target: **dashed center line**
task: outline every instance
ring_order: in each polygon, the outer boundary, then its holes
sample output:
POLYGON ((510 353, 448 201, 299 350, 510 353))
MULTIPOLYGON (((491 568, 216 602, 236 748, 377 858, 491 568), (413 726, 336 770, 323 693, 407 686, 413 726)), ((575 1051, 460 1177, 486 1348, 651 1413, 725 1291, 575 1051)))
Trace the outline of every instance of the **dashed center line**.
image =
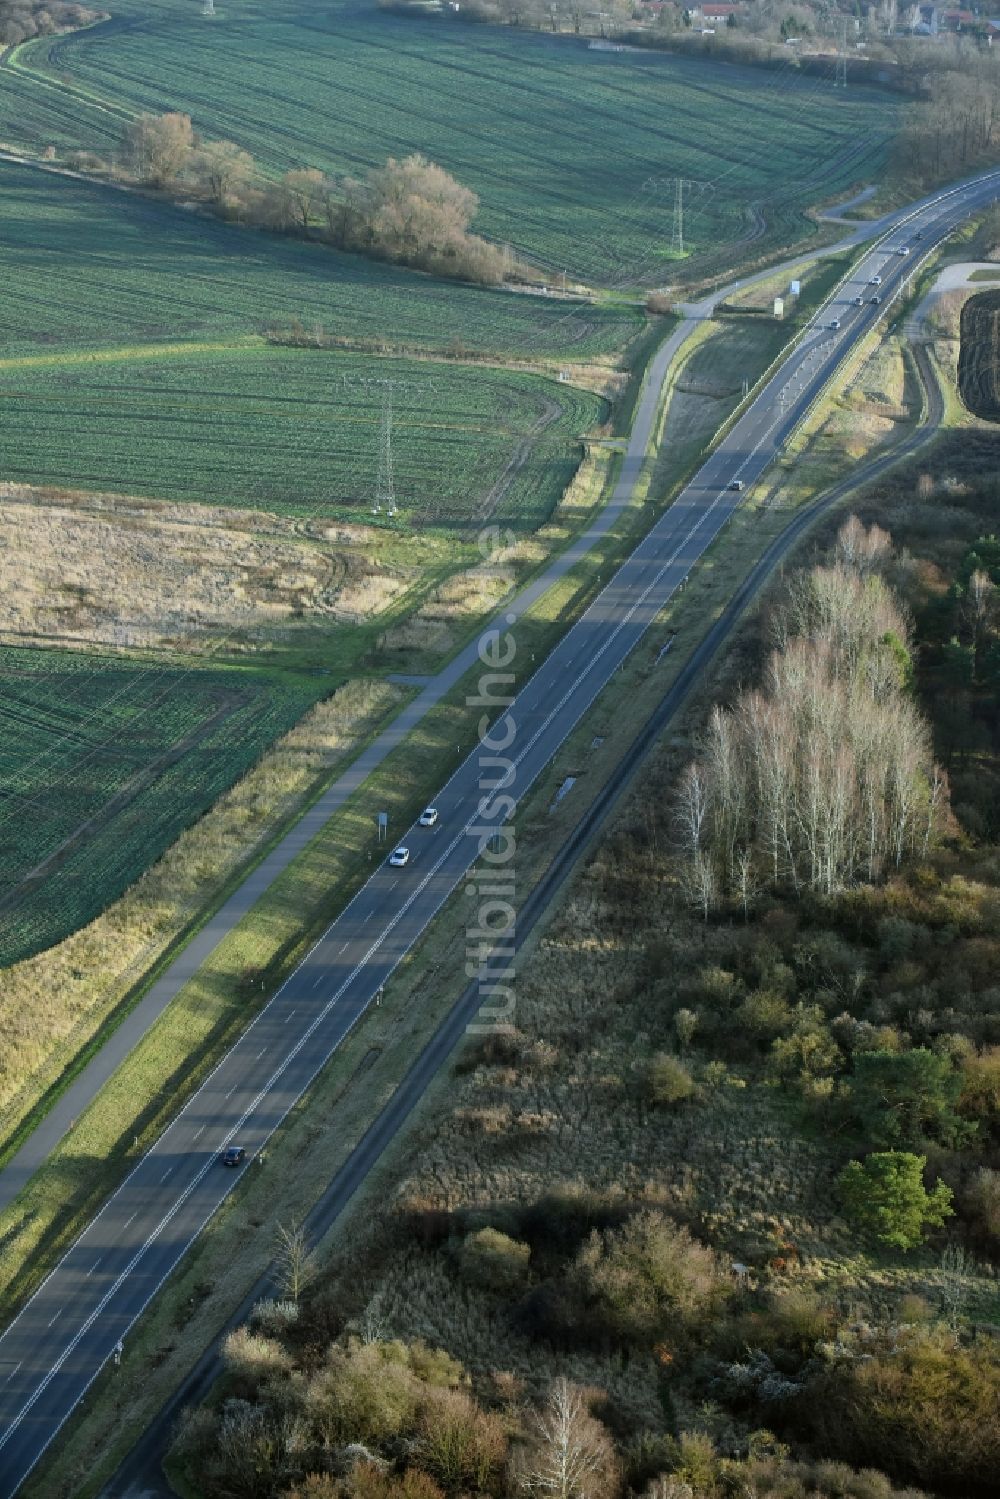
POLYGON ((294 1015, 296 1010, 292 1009, 288 1014, 286 1018, 284 1023, 288 1024, 294 1015))
POLYGON ((19 1361, 18 1363, 8 1376, 4 1383, 9 1383, 17 1373, 21 1366, 23 1361, 19 1361))
POLYGON ((317 988, 324 980, 325 975, 321 974, 317 978, 312 986, 313 989, 317 988))
POLYGON ((167 1179, 171 1174, 174 1168, 170 1166, 165 1173, 161 1177, 161 1183, 167 1180, 167 1179))
POLYGON ((98 1268, 103 1258, 102 1254, 94 1263, 87 1272, 88 1279, 92 1273, 98 1268))
POLYGON ((129 1225, 137 1215, 135 1211, 123 1225, 123 1229, 128 1227, 129 1225))
POLYGON ((266 1047, 262 1048, 255 1059, 258 1060, 264 1056, 267 1049, 266 1047))
POLYGON ((226 1099, 230 1098, 235 1091, 238 1084, 234 1084, 233 1086, 225 1096, 226 1099))
POLYGON ((48 1324, 50 1328, 62 1313, 63 1308, 59 1308, 54 1315, 48 1324))
POLYGON ((342 946, 339 951, 338 956, 342 955, 346 950, 349 945, 349 938, 342 946))
POLYGON ((203 1124, 198 1130, 192 1139, 197 1140, 204 1131, 204 1129, 207 1127, 203 1124))

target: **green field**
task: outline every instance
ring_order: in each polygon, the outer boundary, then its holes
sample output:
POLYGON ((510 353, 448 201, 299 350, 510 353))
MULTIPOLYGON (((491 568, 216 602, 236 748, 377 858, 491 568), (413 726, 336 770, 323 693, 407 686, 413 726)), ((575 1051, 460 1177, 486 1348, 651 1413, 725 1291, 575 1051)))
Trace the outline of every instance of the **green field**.
POLYGON ((56 941, 90 919, 121 892, 282 733, 332 685, 320 679, 257 670, 150 665, 110 656, 0 647, 0 864, 5 871, 0 906, 0 964, 6 965, 56 941), (38 879, 23 883, 34 869, 38 879))
POLYGON ((687 238, 700 251, 736 245, 750 233, 773 245, 805 230, 802 207, 879 172, 898 108, 886 95, 858 88, 835 94, 831 79, 801 78, 793 68, 765 71, 659 54, 597 52, 581 39, 410 19, 378 10, 372 0, 334 0, 321 10, 301 0, 225 0, 214 19, 203 18, 196 0, 116 0, 112 21, 66 38, 35 41, 19 49, 0 90, 0 140, 110 151, 130 111, 187 110, 204 134, 235 138, 272 171, 302 165, 349 173, 416 149, 440 162, 481 195, 480 231, 513 245, 553 271, 566 270, 602 282, 657 279, 670 243, 675 176, 689 179, 687 238))
POLYGON ((512 371, 431 361, 399 361, 335 352, 267 347, 168 353, 152 350, 34 364, 0 361, 0 477, 67 488, 111 491, 301 514, 349 516, 370 521, 377 476, 383 400, 392 387, 392 464, 400 525, 415 523, 457 528, 478 524, 487 512, 530 531, 544 523, 580 461, 580 435, 602 419, 604 402, 567 385, 512 371))
MULTIPOLYGON (((334 335, 400 347, 464 347, 532 358, 564 354, 580 358, 619 347, 640 327, 638 314, 627 308, 604 309, 458 285, 292 240, 248 231, 127 192, 0 162, 0 262, 4 287, 0 305, 0 354, 150 340, 240 336, 298 322, 334 335)), ((0 71, 0 102, 8 96, 11 75, 0 71)))

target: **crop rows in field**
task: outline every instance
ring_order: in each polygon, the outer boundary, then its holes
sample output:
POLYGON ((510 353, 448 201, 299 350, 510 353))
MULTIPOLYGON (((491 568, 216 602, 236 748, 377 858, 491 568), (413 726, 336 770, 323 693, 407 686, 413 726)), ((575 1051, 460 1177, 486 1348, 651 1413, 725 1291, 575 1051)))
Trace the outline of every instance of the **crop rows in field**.
POLYGON ((964 304, 961 316, 961 338, 958 371, 959 392, 966 406, 977 416, 994 422, 1000 419, 1000 310, 1000 293, 994 290, 975 294, 964 304))
POLYGON ((108 656, 0 647, 0 911, 0 966, 50 945, 95 916, 143 872, 280 734, 288 730, 326 687, 284 675, 235 670, 149 666, 108 656), (24 883, 26 875, 42 864, 42 878, 24 883))
POLYGON ((565 352, 585 356, 624 344, 639 324, 626 309, 606 310, 448 283, 293 240, 250 232, 131 194, 0 162, 0 249, 3 259, 3 296, 0 300, 0 354, 104 343, 252 334, 298 322, 334 335, 418 347, 446 348, 455 341, 468 348, 533 357, 565 352))
POLYGON ((266 7, 236 0, 208 24, 187 0, 161 0, 148 6, 124 0, 112 25, 32 47, 23 57, 51 79, 66 77, 84 93, 65 116, 58 116, 52 91, 16 75, 7 118, 0 114, 0 132, 34 131, 36 140, 86 135, 88 144, 105 147, 119 129, 116 117, 88 105, 87 93, 136 110, 174 106, 188 111, 206 134, 231 136, 276 170, 304 164, 351 172, 416 149, 441 162, 481 194, 483 232, 512 242, 548 265, 601 280, 649 278, 670 242, 674 175, 715 187, 692 204, 687 237, 703 249, 743 237, 753 204, 785 232, 804 204, 872 172, 892 130, 896 106, 885 97, 858 89, 836 94, 829 80, 801 77, 792 69, 763 71, 653 54, 593 52, 582 42, 496 29, 421 24, 351 0, 316 9, 302 0, 279 0, 266 7))
POLYGON ((516 452, 523 458, 496 502, 496 512, 514 526, 534 529, 545 520, 580 460, 580 435, 600 421, 604 403, 585 392, 525 374, 485 367, 466 368, 443 362, 382 360, 330 352, 266 347, 252 350, 0 367, 0 477, 25 482, 298 513, 369 518, 376 486, 382 406, 391 387, 393 468, 400 520, 459 527, 475 523, 516 452))

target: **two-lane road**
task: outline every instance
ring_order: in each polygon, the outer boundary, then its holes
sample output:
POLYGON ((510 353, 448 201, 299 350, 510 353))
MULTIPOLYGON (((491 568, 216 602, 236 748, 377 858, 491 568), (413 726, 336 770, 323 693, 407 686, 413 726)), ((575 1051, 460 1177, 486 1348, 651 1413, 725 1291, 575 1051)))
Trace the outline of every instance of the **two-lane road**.
MULTIPOLYGON (((485 744, 462 763, 434 800, 440 816, 434 828, 413 827, 402 839, 411 857, 402 869, 385 864, 377 870, 128 1177, 0 1338, 0 1499, 14 1494, 129 1329, 237 1180, 256 1170, 254 1158, 440 908, 481 857, 514 809, 730 517, 837 367, 876 321, 918 259, 970 213, 1000 197, 1000 173, 924 202, 865 257, 850 284, 833 295, 780 368, 671 507, 504 711, 482 709, 494 721, 485 744), (220 1164, 220 1151, 231 1141, 246 1147, 247 1161, 232 1171, 220 1164)), ((483 693, 495 701, 503 691, 504 656, 517 636, 494 633, 485 654, 483 693)), ((635 433, 626 464, 638 473, 646 439, 635 433)))

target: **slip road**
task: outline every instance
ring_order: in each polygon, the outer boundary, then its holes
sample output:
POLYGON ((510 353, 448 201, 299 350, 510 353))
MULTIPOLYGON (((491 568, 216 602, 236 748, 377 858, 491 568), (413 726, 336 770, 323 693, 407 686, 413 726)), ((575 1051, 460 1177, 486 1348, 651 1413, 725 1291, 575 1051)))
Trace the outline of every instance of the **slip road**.
MULTIPOLYGON (((0 1338, 0 1499, 14 1495, 132 1325, 239 1178, 255 1169, 254 1158, 452 892, 461 884, 511 804, 495 807, 497 792, 479 789, 497 778, 490 756, 510 762, 506 790, 513 802, 525 794, 738 506, 839 364, 876 321, 924 254, 974 211, 1000 198, 1000 174, 992 172, 904 212, 816 316, 789 356, 683 492, 494 724, 488 742, 465 760, 434 799, 440 815, 434 828, 412 827, 401 841, 412 851, 408 865, 378 869, 120 1187, 0 1338), (246 1162, 232 1171, 220 1165, 220 1151, 235 1141, 246 1148, 246 1162)), ((635 431, 621 481, 632 484, 641 470, 647 435, 635 431)), ((512 638, 496 632, 488 642, 486 675, 501 672, 512 638)))

